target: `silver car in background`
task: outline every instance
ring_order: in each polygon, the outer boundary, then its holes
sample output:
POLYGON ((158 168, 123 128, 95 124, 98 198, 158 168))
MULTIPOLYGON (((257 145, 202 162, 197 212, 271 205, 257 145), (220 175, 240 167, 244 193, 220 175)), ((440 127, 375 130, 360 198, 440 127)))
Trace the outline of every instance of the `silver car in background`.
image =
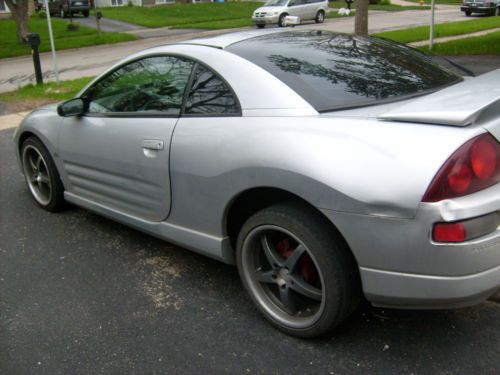
POLYGON ((56 211, 67 201, 178 245, 237 266, 244 287, 265 318, 281 330, 300 337, 312 337, 328 333, 354 311, 363 297, 374 305, 397 308, 455 308, 480 303, 500 290, 500 70, 467 80, 439 66, 415 50, 380 39, 318 31, 282 30, 256 30, 150 48, 124 59, 93 80, 72 100, 38 109, 25 118, 14 134, 15 148, 28 188, 35 201, 45 210, 56 211))
POLYGON ((322 0, 269 0, 264 6, 255 10, 252 16, 253 21, 257 27, 262 28, 269 24, 277 24, 281 27, 285 26, 285 16, 296 16, 302 21, 313 20, 317 23, 323 23, 328 10, 328 1, 322 0))

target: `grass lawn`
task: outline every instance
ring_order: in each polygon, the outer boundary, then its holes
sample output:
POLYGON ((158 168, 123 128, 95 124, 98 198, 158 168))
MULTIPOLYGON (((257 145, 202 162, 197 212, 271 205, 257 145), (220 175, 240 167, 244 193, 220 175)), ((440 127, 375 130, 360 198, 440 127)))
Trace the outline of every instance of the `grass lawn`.
MULTIPOLYGON (((457 5, 461 5, 463 2, 463 0, 435 0, 435 4, 444 4, 457 5)), ((431 0, 424 0, 424 3, 428 5, 431 5, 431 0)), ((417 3, 419 3, 419 0, 405 0, 407 1, 417 3)))
MULTIPOLYGON (((104 33, 99 37, 96 30, 86 27, 82 27, 77 31, 67 31, 67 27, 68 21, 55 18, 52 18, 52 25, 56 50, 82 47, 100 44, 114 43, 138 39, 136 37, 128 34, 120 33, 104 33)), ((31 50, 28 44, 18 44, 16 36, 15 24, 12 19, 0 20, 0 58, 11 57, 30 54, 31 50)), ((41 38, 41 43, 38 49, 42 52, 50 50, 50 44, 46 19, 42 19, 37 17, 31 17, 29 21, 29 28, 30 32, 38 33, 41 38)))
MULTIPOLYGON (((467 21, 463 21, 439 24, 435 25, 435 36, 438 37, 451 36, 465 34, 488 29, 500 28, 500 17, 488 17, 467 21)), ((429 38, 429 26, 421 26, 407 29, 390 31, 373 34, 374 36, 378 36, 396 41, 402 43, 409 43, 417 41, 425 40, 429 38)))
MULTIPOLYGON (((417 5, 413 6, 403 6, 392 4, 391 5, 390 0, 382 0, 377 4, 370 4, 369 7, 370 10, 389 11, 393 11, 416 10, 427 10, 431 8, 427 6, 421 6, 417 5)), ((343 0, 335 0, 333 1, 329 1, 329 8, 347 8, 346 2, 343 0)), ((350 4, 352 9, 355 9, 355 3, 350 4)))
POLYGON ((248 2, 211 3, 162 5, 151 7, 119 7, 99 8, 104 17, 124 21, 151 28, 163 27, 167 26, 188 28, 187 27, 219 29, 252 25, 251 20, 251 16, 254 10, 264 4, 260 2, 248 2))
POLYGON ((4 101, 9 103, 19 101, 25 101, 43 99, 49 102, 61 101, 69 99, 75 96, 77 92, 81 90, 93 77, 85 77, 73 80, 61 81, 59 86, 54 82, 49 82, 39 86, 32 84, 25 85, 20 87, 15 91, 0 94, 0 101, 4 101))
MULTIPOLYGON (((498 31, 487 35, 456 40, 447 42, 434 44, 432 52, 433 54, 445 56, 470 55, 500 55, 500 31, 498 31)), ((428 53, 428 46, 422 46, 424 47, 419 47, 423 52, 428 53)))
MULTIPOLYGON (((262 2, 251 2, 243 1, 241 2, 185 4, 160 5, 152 7, 108 7, 99 9, 103 14, 104 17, 123 21, 151 28, 163 27, 182 28, 221 29, 252 26, 251 16, 254 10, 264 5, 262 2)), ((395 11, 414 9, 429 9, 426 7, 412 6, 408 7, 393 5, 387 2, 379 5, 370 5, 370 9, 374 10, 395 11)), ((330 3, 330 6, 335 8, 346 7, 345 1, 338 0, 330 3)), ((327 18, 334 18, 341 17, 335 12, 330 12, 327 18)))

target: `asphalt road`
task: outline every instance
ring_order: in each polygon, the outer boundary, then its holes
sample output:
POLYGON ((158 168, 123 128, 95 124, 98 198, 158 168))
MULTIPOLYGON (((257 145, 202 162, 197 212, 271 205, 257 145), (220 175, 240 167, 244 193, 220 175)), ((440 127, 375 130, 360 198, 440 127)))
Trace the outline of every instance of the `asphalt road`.
POLYGON ((12 150, 12 129, 0 133, 0 374, 222 374, 497 374, 500 361, 500 304, 489 302, 470 308, 453 311, 403 311, 374 309, 364 306, 330 338, 308 341, 291 338, 270 327, 258 314, 244 293, 234 268, 171 245, 76 207, 71 207, 58 214, 47 213, 38 208, 30 197, 18 170, 12 150))

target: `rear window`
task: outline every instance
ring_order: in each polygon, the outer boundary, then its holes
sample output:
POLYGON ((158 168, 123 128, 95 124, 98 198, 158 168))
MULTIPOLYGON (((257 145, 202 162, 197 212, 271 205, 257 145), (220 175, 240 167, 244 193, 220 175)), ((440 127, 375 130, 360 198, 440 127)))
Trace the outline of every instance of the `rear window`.
POLYGON ((268 71, 289 86, 306 100, 317 110, 321 112, 380 103, 400 99, 433 91, 462 80, 461 77, 437 65, 420 53, 409 48, 380 39, 355 37, 350 35, 316 31, 310 32, 291 31, 271 34, 245 40, 229 46, 227 50, 248 60, 268 71))

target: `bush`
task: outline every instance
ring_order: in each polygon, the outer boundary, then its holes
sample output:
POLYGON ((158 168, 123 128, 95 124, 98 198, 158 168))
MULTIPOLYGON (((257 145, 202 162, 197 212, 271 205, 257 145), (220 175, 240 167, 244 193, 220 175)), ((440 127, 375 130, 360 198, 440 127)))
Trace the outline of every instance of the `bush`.
POLYGON ((390 0, 380 0, 378 3, 378 5, 391 5, 391 4, 390 0))
POLYGON ((38 17, 44 19, 48 16, 47 15, 45 11, 41 10, 39 11, 38 12, 38 17))
POLYGON ((381 3, 380 2, 380 0, 369 0, 369 3, 373 5, 381 3))
POLYGON ((80 27, 80 24, 77 22, 70 22, 69 24, 68 22, 67 29, 69 31, 78 31, 80 27))

